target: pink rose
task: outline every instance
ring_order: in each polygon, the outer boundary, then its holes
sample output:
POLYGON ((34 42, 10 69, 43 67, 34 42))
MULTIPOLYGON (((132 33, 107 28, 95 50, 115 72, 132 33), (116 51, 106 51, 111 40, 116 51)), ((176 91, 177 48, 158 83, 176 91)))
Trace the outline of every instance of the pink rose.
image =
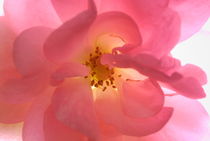
POLYGON ((11 0, 5 0, 4 7, 6 15, 0 18, 0 67, 0 123, 15 123, 23 121, 23 141, 88 141, 146 141, 150 140, 159 141, 167 140, 174 141, 180 141, 184 140, 199 141, 208 140, 209 126, 209 116, 196 99, 205 98, 205 93, 202 87, 207 82, 205 73, 198 67, 192 64, 182 66, 179 61, 170 55, 171 50, 178 42, 187 38, 200 29, 210 15, 210 1, 206 0, 195 1, 191 0, 159 0, 151 2, 144 0, 115 0, 95 0, 47 0, 20 0, 19 2, 11 0))

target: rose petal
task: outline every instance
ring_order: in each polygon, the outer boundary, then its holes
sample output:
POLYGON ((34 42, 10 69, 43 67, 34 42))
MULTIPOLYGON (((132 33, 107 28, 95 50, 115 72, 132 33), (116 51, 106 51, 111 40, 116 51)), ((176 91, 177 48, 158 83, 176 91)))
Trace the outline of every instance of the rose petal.
POLYGON ((158 0, 154 2, 142 0, 133 0, 131 3, 130 0, 118 0, 114 2, 109 0, 102 0, 101 3, 101 7, 100 7, 103 12, 112 10, 117 11, 115 10, 120 11, 125 13, 132 17, 136 22, 137 23, 143 39, 143 43, 141 47, 133 51, 134 54, 139 52, 142 51, 146 51, 151 53, 157 57, 161 57, 169 53, 170 51, 178 41, 179 40, 180 30, 180 20, 178 14, 174 11, 168 8, 167 8, 169 0, 158 0), (110 6, 109 2, 113 4, 110 6))
POLYGON ((87 10, 88 4, 88 0, 51 0, 52 3, 57 13, 61 19, 62 21, 66 21, 72 18, 76 15, 85 10, 86 8, 87 10))
POLYGON ((51 32, 51 29, 44 27, 34 27, 24 31, 17 37, 15 41, 13 50, 14 62, 19 72, 23 75, 29 75, 37 73, 46 69, 50 66, 49 65, 43 53, 43 44, 47 37, 51 32))
POLYGON ((24 122, 22 134, 23 141, 45 141, 44 131, 43 129, 44 113, 47 109, 50 104, 51 96, 54 90, 55 89, 48 89, 46 92, 35 99, 33 104, 32 105, 31 109, 29 110, 26 118, 24 122))
POLYGON ((115 92, 116 93, 108 93, 99 95, 95 101, 96 109, 99 117, 104 120, 107 124, 110 124, 120 131, 122 133, 126 135, 133 136, 144 136, 155 132, 161 129, 167 122, 171 116, 172 114, 173 109, 171 108, 163 108, 159 113, 154 116, 147 118, 133 118, 128 116, 122 111, 120 101, 120 96, 115 92))
POLYGON ((167 97, 166 100, 167 105, 174 107, 174 113, 169 121, 163 129, 162 129, 158 132, 149 136, 140 138, 140 140, 145 141, 149 141, 154 140, 161 141, 165 140, 174 141, 182 141, 186 140, 195 141, 205 141, 209 140, 210 126, 210 121, 209 117, 207 113, 200 103, 198 101, 189 99, 181 96, 175 96, 171 97, 167 97))
POLYGON ((0 122, 3 123, 11 124, 12 123, 16 123, 24 120, 27 113, 31 105, 31 103, 30 102, 22 104, 10 104, 2 102, 0 102, 0 122))
POLYGON ((194 0, 170 0, 169 7, 177 11, 181 19, 181 35, 180 39, 181 41, 186 39, 193 35, 195 32, 199 31, 199 30, 202 26, 208 19, 210 15, 210 1, 208 0, 198 0, 200 1, 194 0))
POLYGON ((47 74, 43 73, 39 74, 37 74, 37 75, 20 78, 16 78, 8 80, 0 87, 0 97, 1 101, 7 102, 13 104, 21 103, 25 102, 30 101, 36 96, 37 96, 43 92, 47 86, 48 82, 48 78, 46 77, 50 77, 47 74))
POLYGON ((92 46, 98 46, 104 48, 106 51, 108 47, 109 48, 114 47, 121 46, 121 42, 124 43, 128 43, 136 45, 140 45, 142 41, 140 33, 137 25, 133 19, 131 17, 124 13, 120 12, 108 12, 98 15, 96 19, 92 25, 89 31, 89 39, 92 46))
POLYGON ((77 54, 75 53, 82 48, 84 48, 83 44, 84 38, 90 25, 91 25, 96 16, 96 11, 94 3, 90 0, 89 3, 89 9, 81 13, 72 19, 66 22, 58 28, 50 35, 45 43, 44 47, 44 51, 47 58, 52 61, 56 63, 65 63, 71 58, 73 54, 77 54))
POLYGON ((44 115, 44 125, 45 141, 59 141, 57 140, 66 141, 71 141, 69 140, 78 141, 86 141, 86 137, 80 133, 73 130, 64 124, 57 120, 54 114, 52 107, 50 106, 46 111, 44 115))
MULTIPOLYGON (((8 70, 6 71, 13 69, 14 67, 12 57, 12 44, 15 38, 15 35, 9 26, 7 21, 5 17, 1 17, 0 15, 0 72, 3 71, 8 70)), ((3 76, 5 75, 0 75, 3 76)))
POLYGON ((186 64, 186 65, 182 67, 178 70, 179 72, 180 73, 186 77, 192 77, 196 79, 197 79, 197 82, 198 80, 200 84, 203 85, 207 83, 207 77, 204 71, 199 67, 192 64, 186 64))
POLYGON ((125 55, 121 54, 117 55, 108 54, 104 54, 101 58, 101 63, 103 64, 107 64, 112 67, 127 68, 132 68, 136 70, 140 73, 147 76, 151 77, 152 79, 156 79, 156 80, 165 82, 174 81, 180 79, 182 76, 178 73, 174 73, 170 76, 160 71, 153 68, 151 67, 157 67, 157 63, 155 58, 150 58, 148 59, 145 55, 144 61, 139 60, 141 59, 136 59, 139 57, 132 57, 129 55, 125 55), (155 62, 151 62, 154 61, 155 59, 155 62))
POLYGON ((84 76, 88 75, 88 71, 89 72, 87 68, 87 67, 84 66, 84 65, 72 62, 70 63, 68 63, 64 64, 54 72, 51 76, 52 80, 51 81, 52 85, 56 85, 60 83, 58 82, 62 82, 65 78, 69 77, 73 77, 84 76))
POLYGON ((204 90, 199 82, 195 78, 191 77, 183 77, 182 79, 175 81, 173 81, 168 84, 170 88, 171 88, 178 93, 184 96, 195 99, 202 98, 204 98, 206 95, 204 90))
POLYGON ((98 130, 98 125, 95 113, 93 106, 93 102, 92 93, 89 84, 83 79, 71 79, 62 86, 56 89, 52 101, 52 105, 57 119, 69 127, 80 132, 84 134, 92 139, 96 139, 97 138, 99 129, 98 130))
POLYGON ((153 116, 158 113, 162 109, 164 101, 164 95, 159 85, 155 81, 149 79, 143 80, 135 81, 129 80, 123 83, 122 90, 123 88, 121 96, 122 98, 122 104, 124 112, 129 116, 136 118, 137 117, 141 118, 144 117, 148 117, 153 116))
POLYGON ((11 0, 6 0, 4 3, 5 17, 7 17, 11 26, 16 33, 19 33, 28 28, 30 28, 34 26, 45 26, 54 28, 60 25, 61 22, 60 21, 53 8, 50 0, 41 0, 37 2, 38 1, 32 0, 19 0, 18 2, 11 0))

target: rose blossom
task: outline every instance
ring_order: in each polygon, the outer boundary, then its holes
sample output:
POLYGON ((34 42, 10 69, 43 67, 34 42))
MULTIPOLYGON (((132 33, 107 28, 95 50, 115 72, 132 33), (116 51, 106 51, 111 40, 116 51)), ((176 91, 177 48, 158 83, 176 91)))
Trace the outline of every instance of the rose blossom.
POLYGON ((189 37, 199 29, 209 16, 209 1, 197 1, 187 0, 183 1, 169 0, 146 1, 142 0, 119 0, 115 1, 107 0, 96 1, 88 0, 71 1, 47 0, 36 1, 30 0, 19 0, 21 1, 6 0, 4 5, 5 16, 0 18, 1 40, 0 61, 1 65, 0 72, 1 76, 0 81, 0 123, 15 123, 23 121, 23 141, 67 141, 71 140, 76 141, 119 141, 127 141, 168 140, 172 141, 181 140, 205 140, 209 132, 209 119, 208 115, 196 99, 205 97, 205 93, 202 87, 207 82, 205 73, 197 66, 190 64, 182 66, 179 61, 170 55, 170 51, 177 43, 189 37), (170 89, 173 93, 168 93, 170 89))

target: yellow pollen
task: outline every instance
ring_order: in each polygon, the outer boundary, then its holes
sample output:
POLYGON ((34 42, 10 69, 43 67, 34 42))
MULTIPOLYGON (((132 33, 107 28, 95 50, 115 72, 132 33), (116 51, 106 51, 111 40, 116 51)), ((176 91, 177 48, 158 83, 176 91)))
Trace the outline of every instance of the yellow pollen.
MULTIPOLYGON (((111 69, 106 65, 101 64, 100 59, 102 54, 103 54, 99 47, 96 47, 95 51, 89 54, 89 58, 88 59, 84 64, 88 67, 90 68, 90 73, 89 75, 84 77, 85 79, 89 79, 90 81, 91 88, 99 88, 103 90, 101 91, 105 91, 108 87, 116 89, 114 76, 116 75, 114 69, 112 67, 111 69)), ((121 75, 117 75, 119 77, 121 77, 121 75)))

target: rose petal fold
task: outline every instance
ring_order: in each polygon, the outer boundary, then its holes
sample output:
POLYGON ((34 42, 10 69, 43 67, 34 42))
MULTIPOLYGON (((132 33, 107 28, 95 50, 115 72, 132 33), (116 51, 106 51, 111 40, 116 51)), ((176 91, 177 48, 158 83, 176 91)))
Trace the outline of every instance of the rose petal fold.
POLYGON ((196 79, 201 85, 203 85, 207 83, 207 77, 205 72, 199 67, 195 65, 191 64, 187 64, 185 65, 178 70, 178 72, 185 76, 186 77, 192 77, 196 79))
POLYGON ((44 27, 33 27, 22 32, 16 39, 14 43, 13 52, 14 62, 17 68, 18 72, 22 74, 23 75, 31 75, 37 73, 46 69, 50 66, 49 65, 44 55, 43 50, 43 46, 44 42, 49 34, 51 33, 52 29, 51 29, 44 27))
POLYGON ((78 131, 92 139, 94 139, 98 138, 98 131, 99 133, 98 125, 95 112, 93 106, 93 99, 91 89, 89 85, 84 78, 80 78, 76 79, 69 79, 69 81, 67 81, 61 86, 57 88, 54 94, 52 101, 52 106, 55 113, 55 115, 58 120, 74 130, 78 131))
POLYGON ((115 92, 116 93, 108 93, 99 95, 95 101, 96 108, 99 118, 104 120, 107 124, 110 124, 120 131, 123 134, 131 136, 143 136, 151 134, 158 131, 159 130, 165 125, 170 118, 172 114, 173 109, 171 108, 163 108, 159 113, 154 116, 146 118, 136 118, 130 117, 123 112, 122 109, 120 100, 120 96, 115 92))
POLYGON ((202 98, 204 98, 206 95, 204 89, 203 90, 201 83, 200 85, 199 81, 192 77, 183 77, 182 79, 175 81, 173 81, 168 84, 169 86, 169 88, 171 88, 178 93, 184 96, 195 99, 202 98))
POLYGON ((90 0, 89 1, 89 9, 79 14, 75 17, 72 19, 67 21, 58 28, 52 32, 46 41, 44 47, 44 52, 47 58, 55 63, 66 63, 74 54, 78 53, 78 50, 80 50, 86 46, 83 44, 84 38, 86 35, 88 29, 94 20, 96 16, 96 11, 94 3, 90 0))
POLYGON ((124 111, 127 115, 135 118, 136 117, 140 117, 140 118, 144 117, 148 117, 153 116, 158 113, 162 109, 164 101, 164 95, 158 83, 150 79, 146 79, 141 81, 142 80, 137 81, 133 80, 127 80, 127 81, 123 83, 122 90, 123 88, 121 96, 122 98, 122 106, 124 111))
POLYGON ((54 10, 50 0, 41 0, 37 1, 33 0, 19 0, 18 2, 11 0, 7 0, 4 2, 4 6, 5 18, 6 16, 9 22, 9 23, 14 31, 18 34, 25 30, 34 26, 45 26, 49 27, 54 28, 60 25, 61 23, 60 19, 59 18, 54 10))
POLYGON ((128 44, 140 45, 142 41, 141 35, 139 31, 138 27, 134 20, 128 15, 122 12, 110 11, 112 12, 101 13, 103 14, 98 15, 96 19, 92 25, 91 26, 89 32, 89 36, 90 44, 93 46, 98 46, 104 48, 105 51, 109 48, 118 47, 116 46, 121 46, 121 44, 130 43, 128 44))
POLYGON ((66 21, 72 18, 76 15, 88 8, 88 1, 90 0, 51 0, 52 3, 55 9, 61 20, 65 22, 66 21))
POLYGON ((210 136, 210 121, 209 116, 208 114, 200 103, 196 100, 194 100, 180 96, 176 96, 170 97, 166 97, 165 102, 166 100, 166 105, 169 106, 174 107, 174 112, 171 118, 164 128, 162 129, 158 132, 148 136, 140 138, 141 141, 149 141, 153 140, 160 141, 166 140, 173 141, 182 141, 186 140, 197 141, 208 141, 210 136))

